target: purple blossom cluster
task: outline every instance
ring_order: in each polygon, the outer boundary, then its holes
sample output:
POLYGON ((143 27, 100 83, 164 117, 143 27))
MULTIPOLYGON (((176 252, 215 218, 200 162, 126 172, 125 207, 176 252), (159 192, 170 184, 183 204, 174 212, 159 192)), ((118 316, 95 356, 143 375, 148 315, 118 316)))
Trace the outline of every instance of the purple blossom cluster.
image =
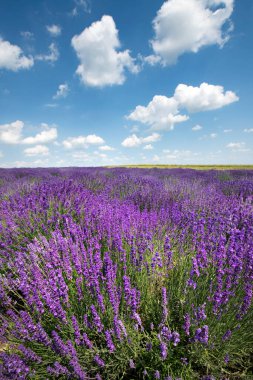
POLYGON ((196 378, 194 371, 201 368, 201 375, 212 376, 201 360, 201 352, 218 352, 219 346, 223 353, 220 365, 233 366, 233 353, 229 352, 230 342, 241 345, 239 349, 251 344, 249 334, 240 334, 240 330, 249 331, 252 319, 253 269, 253 171, 230 171, 226 177, 215 171, 203 172, 178 169, 104 169, 64 168, 60 169, 40 169, 0 170, 0 349, 0 375, 1 379, 27 379, 31 378, 64 379, 100 379, 119 378, 140 378, 175 379, 192 369, 192 378, 196 378), (168 368, 176 368, 175 373, 168 375, 168 368))

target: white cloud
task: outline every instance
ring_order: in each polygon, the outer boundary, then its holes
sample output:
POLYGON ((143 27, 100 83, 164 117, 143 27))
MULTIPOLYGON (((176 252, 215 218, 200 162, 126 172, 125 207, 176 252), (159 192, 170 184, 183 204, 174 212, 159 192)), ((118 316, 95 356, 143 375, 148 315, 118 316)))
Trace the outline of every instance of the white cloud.
POLYGON ((42 127, 46 129, 39 133, 34 136, 27 137, 22 140, 22 143, 31 145, 34 144, 43 144, 53 142, 57 137, 57 130, 55 127, 51 128, 46 124, 42 124, 42 127))
POLYGON ((154 155, 152 159, 153 162, 159 162, 160 161, 160 157, 158 155, 154 155))
POLYGON ((56 93, 53 97, 53 99, 63 98, 67 97, 67 96, 69 92, 69 88, 68 84, 64 83, 65 84, 60 84, 56 93))
POLYGON ((180 115, 178 109, 178 103, 173 97, 169 98, 165 96, 155 95, 152 100, 147 106, 137 106, 135 109, 127 118, 131 120, 138 121, 144 124, 151 126, 153 130, 172 130, 175 124, 180 123, 187 120, 188 116, 184 115, 180 115))
POLYGON ((249 133, 253 133, 253 128, 249 128, 251 129, 244 129, 244 132, 249 133))
POLYGON ((58 106, 58 104, 56 103, 49 103, 45 104, 45 107, 50 108, 57 108, 58 106))
POLYGON ((100 158, 105 159, 107 158, 107 154, 103 153, 102 153, 95 151, 94 154, 95 156, 100 158))
POLYGON ((90 145, 97 145, 104 144, 104 140, 101 137, 94 134, 93 135, 83 136, 74 137, 70 137, 63 141, 63 146, 68 149, 76 148, 80 148, 81 147, 86 148, 90 145))
POLYGON ((175 100, 176 100, 181 108, 186 108, 190 112, 198 112, 203 111, 214 110, 230 104, 239 100, 239 99, 235 93, 231 91, 224 92, 223 86, 213 85, 207 83, 203 83, 198 87, 189 86, 184 84, 179 84, 176 89, 174 95, 175 100))
POLYGON ((174 159, 186 160, 190 159, 193 157, 199 156, 199 153, 197 152, 193 152, 189 150, 179 150, 177 149, 171 150, 166 149, 162 152, 165 153, 165 157, 164 155, 165 160, 176 160, 174 159))
POLYGON ((145 62, 152 66, 156 65, 157 63, 161 62, 161 57, 157 55, 150 55, 143 58, 144 63, 145 62))
POLYGON ((23 126, 24 128, 24 124, 22 121, 18 120, 14 122, 1 125, 0 126, 0 142, 2 142, 8 144, 17 144, 20 142, 22 134, 23 126))
POLYGON ((20 34, 22 37, 28 40, 32 40, 34 38, 34 34, 32 32, 28 31, 21 31, 20 34))
POLYGON ((10 123, 5 124, 0 126, 0 142, 8 144, 41 144, 48 143, 54 141, 57 137, 57 129, 54 127, 50 128, 47 124, 43 123, 42 122, 41 126, 44 130, 34 136, 23 138, 22 131, 23 133, 24 123, 18 119, 17 121, 10 123))
POLYGON ((61 27, 58 25, 52 24, 54 25, 49 25, 51 26, 47 25, 46 28, 48 32, 49 32, 51 36, 55 37, 59 37, 57 36, 61 35, 61 27))
POLYGON ((21 69, 30 69, 34 64, 34 62, 33 57, 24 55, 22 50, 19 46, 15 45, 12 45, 11 43, 0 38, 0 69, 5 69, 15 71, 17 71, 21 69))
POLYGON ((73 158, 78 161, 89 161, 90 159, 90 155, 85 152, 81 151, 76 151, 78 152, 74 152, 72 155, 73 158))
POLYGON ((30 148, 26 148, 24 151, 24 154, 27 156, 31 156, 44 155, 48 155, 49 153, 49 148, 43 145, 37 145, 35 146, 30 148))
POLYGON ((102 151, 114 151, 115 149, 114 148, 107 145, 102 145, 104 146, 100 146, 98 149, 102 151))
MULTIPOLYGON (((186 109, 190 112, 194 112, 207 111, 217 109, 237 101, 240 100, 235 93, 231 91, 226 91, 225 93, 223 86, 211 85, 207 83, 203 83, 198 87, 189 86, 184 84, 179 84, 176 88, 173 96, 169 97, 158 95, 154 96, 151 102, 146 107, 139 105, 126 118, 132 120, 151 126, 151 130, 172 130, 175 124, 183 122, 189 119, 189 116, 180 114, 180 109, 186 109)), ((196 126, 192 128, 193 131, 200 130, 200 126, 196 126)))
POLYGON ((199 138, 199 140, 205 140, 214 139, 219 135, 215 133, 212 133, 208 135, 205 135, 199 138))
POLYGON ((139 132, 140 129, 138 125, 135 125, 131 127, 130 132, 133 133, 139 132))
MULTIPOLYGON (((55 163, 53 164, 52 165, 52 160, 50 160, 47 158, 43 157, 43 159, 32 159, 32 161, 25 161, 17 160, 19 161, 9 162, 4 164, 3 167, 10 168, 17 167, 15 168, 28 167, 55 167, 55 163)), ((57 164, 59 163, 57 162, 56 162, 57 164)), ((59 166, 58 164, 57 166, 59 166)))
POLYGON ((145 137, 138 137, 134 134, 133 134, 125 139, 121 144, 123 146, 129 148, 137 147, 143 144, 151 143, 152 142, 156 142, 160 140, 161 136, 157 133, 153 133, 152 135, 145 137))
POLYGON ((122 146, 127 147, 136 147, 140 145, 141 145, 142 141, 141 138, 138 137, 134 134, 132 134, 132 135, 128 137, 124 140, 123 141, 121 144, 122 146))
POLYGON ((227 129, 223 130, 224 133, 228 133, 232 132, 232 129, 227 129))
MULTIPOLYGON (((153 21, 153 26, 155 34, 154 39, 150 42, 156 56, 160 58, 161 62, 164 66, 175 63, 182 54, 189 52, 197 53, 203 46, 217 45, 221 47, 228 41, 230 33, 232 29, 232 25, 230 18, 233 11, 234 0, 167 0, 162 5, 153 21), (229 28, 224 27, 229 21, 229 28)), ((152 64, 157 63, 151 54, 150 63, 152 64)))
POLYGON ((104 15, 100 21, 92 23, 90 27, 85 28, 80 35, 75 35, 72 39, 72 45, 75 50, 80 62, 76 72, 80 77, 81 81, 87 86, 102 87, 109 85, 119 85, 124 83, 125 79, 125 69, 127 69, 133 73, 137 73, 139 71, 139 67, 134 63, 134 59, 130 55, 129 50, 117 51, 120 47, 120 42, 118 36, 118 32, 112 17, 104 15))
POLYGON ((192 131, 198 131, 203 129, 203 127, 202 126, 197 124, 198 125, 195 125, 192 129, 192 131))
POLYGON ((88 13, 92 12, 91 11, 91 7, 90 0, 74 0, 75 4, 75 6, 72 11, 71 14, 73 16, 77 16, 80 12, 81 11, 88 13))
POLYGON ((142 148, 145 150, 153 150, 154 149, 152 144, 147 144, 149 145, 146 145, 142 148))
POLYGON ((53 63, 57 61, 59 57, 59 52, 57 47, 55 43, 51 43, 49 46, 49 53, 47 54, 41 54, 36 56, 35 58, 40 61, 47 61, 45 62, 53 63))
POLYGON ((246 143, 244 142, 232 142, 228 144, 227 143, 226 148, 232 149, 231 150, 234 152, 247 152, 251 150, 247 148, 246 147, 246 143))

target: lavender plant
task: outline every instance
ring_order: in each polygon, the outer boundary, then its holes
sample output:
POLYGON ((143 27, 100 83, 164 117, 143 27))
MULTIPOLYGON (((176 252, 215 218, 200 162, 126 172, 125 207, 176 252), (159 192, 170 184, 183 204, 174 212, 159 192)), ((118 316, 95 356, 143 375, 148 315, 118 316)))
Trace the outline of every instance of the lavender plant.
POLYGON ((249 171, 232 171, 222 176, 217 171, 199 172, 191 170, 145 169, 50 169, 2 170, 0 193, 0 341, 3 348, 0 354, 0 379, 7 379, 207 379, 228 379, 251 378, 253 335, 252 331, 253 249, 253 173, 249 171))

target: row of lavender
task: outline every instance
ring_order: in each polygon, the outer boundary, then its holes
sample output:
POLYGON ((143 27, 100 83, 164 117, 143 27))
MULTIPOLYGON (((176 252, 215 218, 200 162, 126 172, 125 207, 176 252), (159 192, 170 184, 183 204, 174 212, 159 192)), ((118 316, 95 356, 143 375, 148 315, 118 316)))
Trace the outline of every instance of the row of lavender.
POLYGON ((18 169, 0 170, 0 342, 5 349, 0 354, 0 379, 128 379, 236 379, 252 376, 253 315, 251 306, 253 286, 253 171, 207 172, 178 169, 75 169, 18 169))

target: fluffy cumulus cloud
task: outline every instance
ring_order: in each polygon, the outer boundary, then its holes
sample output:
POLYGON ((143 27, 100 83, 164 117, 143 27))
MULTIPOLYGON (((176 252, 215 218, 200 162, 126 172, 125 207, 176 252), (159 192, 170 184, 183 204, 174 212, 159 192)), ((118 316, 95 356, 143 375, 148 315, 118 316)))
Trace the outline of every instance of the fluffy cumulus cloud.
POLYGON ((143 149, 146 150, 153 150, 154 149, 152 144, 148 144, 144 146, 143 149))
POLYGON ((218 109, 230 104, 239 100, 238 96, 234 92, 230 91, 224 92, 224 87, 217 85, 212 85, 207 83, 203 83, 198 87, 188 86, 184 84, 179 84, 175 91, 174 97, 176 101, 177 101, 181 108, 186 108, 190 112, 196 112, 212 110, 218 109))
POLYGON ((102 151, 114 151, 115 149, 114 148, 107 145, 102 145, 104 146, 100 146, 98 149, 102 151))
POLYGON ((0 142, 8 144, 30 144, 28 145, 37 144, 43 144, 53 142, 57 137, 57 129, 54 127, 50 127, 44 123, 40 126, 44 129, 42 131, 34 136, 24 137, 23 136, 24 123, 18 119, 17 121, 10 123, 0 125, 0 142))
POLYGON ((74 137, 70 137, 63 141, 63 146, 68 149, 79 148, 86 148, 90 146, 91 145, 99 145, 104 144, 104 140, 101 137, 94 134, 91 135, 74 137))
POLYGON ((207 134, 199 138, 199 140, 211 140, 217 138, 218 134, 216 133, 210 133, 212 134, 207 134))
POLYGON ((62 84, 60 84, 56 93, 53 97, 53 99, 57 99, 62 98, 68 97, 67 96, 69 92, 69 88, 68 84, 64 83, 62 84))
POLYGON ((134 73, 139 72, 139 67, 135 64, 134 60, 130 55, 129 50, 119 51, 120 43, 117 30, 113 19, 113 17, 104 15, 100 21, 92 23, 90 27, 84 29, 82 33, 73 37, 72 40, 72 45, 75 50, 80 62, 76 72, 80 77, 82 82, 87 86, 102 87, 109 85, 119 85, 124 83, 125 79, 125 68, 134 73))
POLYGON ((59 58, 60 54, 56 44, 55 43, 51 43, 49 46, 49 52, 46 54, 41 54, 36 56, 35 58, 40 61, 44 61, 47 62, 52 63, 56 62, 59 58))
MULTIPOLYGON (((138 105, 127 117, 127 119, 140 122, 149 126, 154 130, 172 130, 176 124, 183 122, 189 119, 188 115, 179 114, 181 109, 186 109, 189 113, 196 112, 214 110, 235 102, 239 100, 239 99, 235 93, 231 91, 224 92, 224 88, 221 86, 210 85, 207 83, 203 83, 198 87, 188 86, 184 84, 179 84, 176 89, 172 97, 168 97, 159 95, 154 96, 151 102, 146 106, 138 105)), ((195 131, 200 129, 200 126, 196 126, 192 129, 195 131)))
POLYGON ((249 133, 253 133, 253 128, 249 128, 248 130, 247 128, 243 130, 245 131, 243 132, 249 133))
POLYGON ((54 25, 47 25, 46 28, 50 35, 54 37, 57 37, 61 35, 61 27, 58 25, 52 24, 54 25))
POLYGON ((24 123, 22 121, 18 120, 11 123, 0 125, 0 142, 2 142, 8 144, 18 144, 21 140, 22 132, 24 125, 24 123))
POLYGON ((91 4, 90 0, 74 0, 75 6, 72 10, 71 14, 72 16, 76 16, 83 12, 90 13, 91 11, 91 4))
POLYGON ((22 50, 19 46, 15 45, 12 45, 11 43, 0 38, 0 69, 5 69, 9 70, 16 71, 23 69, 29 69, 33 66, 34 62, 33 58, 30 56, 26 56, 24 55, 22 50))
POLYGON ((226 148, 227 148, 233 151, 234 152, 249 152, 247 151, 251 150, 246 147, 246 143, 244 142, 232 142, 228 144, 227 144, 226 148))
POLYGON ((31 157, 39 155, 43 155, 44 156, 49 154, 49 148, 47 146, 41 145, 36 145, 36 146, 28 148, 25 149, 24 152, 25 155, 31 157))
POLYGON ((156 142, 160 140, 161 136, 157 133, 154 133, 149 136, 145 137, 139 137, 134 134, 133 134, 125 139, 121 144, 123 146, 129 148, 139 147, 140 145, 145 144, 156 142))
POLYGON ((202 130, 204 128, 202 126, 197 124, 198 125, 196 125, 192 128, 192 132, 193 130, 194 132, 202 130))
POLYGON ((135 109, 127 118, 131 120, 138 121, 144 124, 151 126, 155 130, 169 130, 173 129, 175 124, 185 121, 189 118, 185 115, 180 115, 178 109, 178 103, 173 97, 169 98, 165 96, 155 95, 152 100, 147 106, 137 106, 135 109))
POLYGON ((176 160, 181 159, 185 160, 186 159, 191 158, 194 156, 198 156, 199 154, 200 153, 189 151, 191 150, 180 150, 176 149, 172 150, 167 149, 163 150, 163 152, 165 155, 162 157, 166 160, 176 160))
POLYGON ((29 145, 36 144, 43 144, 52 142, 56 140, 57 136, 57 129, 54 127, 50 128, 47 124, 42 124, 42 127, 46 129, 39 133, 34 136, 27 137, 22 140, 22 143, 25 144, 31 144, 29 145))
POLYGON ((233 11, 234 0, 167 0, 162 5, 153 21, 153 26, 155 35, 151 42, 154 53, 146 59, 149 63, 154 64, 160 61, 163 65, 167 65, 175 63, 180 55, 189 52, 197 53, 203 46, 216 45, 221 47, 229 40, 229 34, 232 29, 230 18, 233 11))
POLYGON ((31 40, 34 38, 34 34, 32 32, 28 31, 21 31, 20 34, 24 39, 31 40))

